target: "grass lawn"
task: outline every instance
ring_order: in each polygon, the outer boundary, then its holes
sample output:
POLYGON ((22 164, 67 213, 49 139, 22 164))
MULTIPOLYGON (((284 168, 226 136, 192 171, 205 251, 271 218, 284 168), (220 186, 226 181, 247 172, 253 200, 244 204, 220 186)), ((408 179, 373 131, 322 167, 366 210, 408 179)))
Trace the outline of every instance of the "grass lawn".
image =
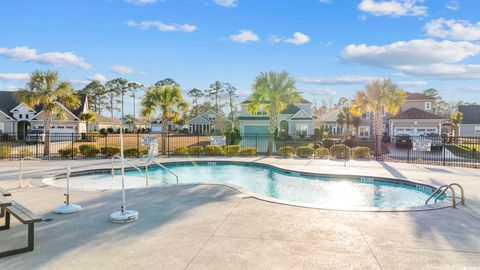
POLYGON ((463 144, 461 145, 447 145, 446 148, 455 155, 459 157, 467 158, 472 159, 480 159, 480 152, 479 154, 480 149, 480 145, 467 144, 463 144))

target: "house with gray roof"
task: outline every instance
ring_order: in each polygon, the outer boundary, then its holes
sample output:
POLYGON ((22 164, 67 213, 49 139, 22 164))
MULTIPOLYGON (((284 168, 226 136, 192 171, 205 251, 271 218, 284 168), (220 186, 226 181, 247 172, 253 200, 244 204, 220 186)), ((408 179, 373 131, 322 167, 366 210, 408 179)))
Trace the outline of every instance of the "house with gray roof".
MULTIPOLYGON (((314 129, 313 104, 309 101, 302 98, 300 103, 290 104, 280 113, 278 121, 278 129, 284 132, 290 136, 310 136, 314 134, 314 129)), ((265 104, 261 106, 255 114, 251 114, 247 108, 251 102, 249 98, 241 103, 241 110, 238 117, 240 132, 242 134, 268 134, 269 124, 269 118, 264 109, 265 104)))
POLYGON ((480 105, 459 105, 457 110, 463 114, 463 119, 462 124, 459 125, 459 136, 468 137, 480 137, 480 105))
MULTIPOLYGON (((7 133, 18 139, 23 139, 29 131, 31 129, 43 129, 43 108, 39 106, 32 108, 25 104, 18 102, 15 96, 16 92, 8 91, 0 91, 0 133, 7 133)), ((58 102, 58 104, 66 111, 66 119, 53 119, 51 126, 51 132, 54 133, 66 134, 86 132, 86 126, 84 122, 79 119, 80 114, 88 111, 88 101, 85 95, 81 95, 80 98, 81 104, 76 110, 70 110, 58 102)))

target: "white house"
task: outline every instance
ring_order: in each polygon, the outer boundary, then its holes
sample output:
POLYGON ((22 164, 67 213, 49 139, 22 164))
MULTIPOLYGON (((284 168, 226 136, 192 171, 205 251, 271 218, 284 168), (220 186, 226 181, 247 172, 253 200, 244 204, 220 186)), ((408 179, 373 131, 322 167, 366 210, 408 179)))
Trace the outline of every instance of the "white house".
POLYGON ((232 126, 232 122, 222 115, 212 110, 204 112, 189 120, 187 123, 189 133, 206 134, 216 132, 226 131, 232 126))
MULTIPOLYGON (((23 139, 27 134, 30 129, 43 129, 43 112, 42 107, 39 106, 32 108, 23 103, 18 102, 15 97, 15 92, 7 91, 0 91, 0 133, 8 133, 17 138, 18 139, 23 139)), ((86 132, 86 124, 78 118, 80 114, 88 111, 88 101, 85 95, 81 95, 80 98, 81 103, 78 109, 74 110, 70 110, 61 104, 58 103, 62 109, 66 111, 66 119, 59 120, 54 118, 51 127, 51 132, 57 134, 66 134, 86 132)))

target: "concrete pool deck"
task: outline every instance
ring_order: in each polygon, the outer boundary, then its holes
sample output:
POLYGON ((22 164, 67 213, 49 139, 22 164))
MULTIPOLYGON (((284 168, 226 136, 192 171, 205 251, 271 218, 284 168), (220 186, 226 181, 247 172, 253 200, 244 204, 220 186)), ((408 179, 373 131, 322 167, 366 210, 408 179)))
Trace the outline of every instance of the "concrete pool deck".
MULTIPOLYGON (((467 207, 420 212, 345 212, 311 209, 271 203, 247 197, 235 190, 224 186, 208 185, 176 186, 131 190, 127 194, 128 207, 139 211, 140 220, 131 224, 114 224, 109 222, 109 213, 118 210, 121 202, 120 191, 71 191, 72 201, 85 207, 82 212, 71 215, 55 215, 51 211, 63 202, 64 190, 39 184, 36 180, 33 187, 17 189, 18 162, 0 161, 0 186, 12 191, 12 199, 18 201, 40 216, 54 220, 36 224, 35 251, 0 259, 0 269, 269 269, 480 269, 480 170, 476 169, 368 161, 349 161, 346 168, 343 162, 323 160, 262 158, 228 158, 227 160, 256 161, 284 168, 308 172, 402 178, 435 186, 457 182, 464 186, 467 199, 467 207)), ((46 175, 65 172, 55 165, 71 164, 73 171, 109 167, 110 160, 81 160, 77 161, 52 161, 51 165, 35 162, 25 162, 25 178, 37 179, 46 175)), ((15 221, 10 231, 0 231, 0 251, 24 245, 26 228, 15 221)), ((159 161, 180 161, 193 159, 167 158, 159 161)), ((201 160, 218 160, 215 158, 201 158, 201 160)))

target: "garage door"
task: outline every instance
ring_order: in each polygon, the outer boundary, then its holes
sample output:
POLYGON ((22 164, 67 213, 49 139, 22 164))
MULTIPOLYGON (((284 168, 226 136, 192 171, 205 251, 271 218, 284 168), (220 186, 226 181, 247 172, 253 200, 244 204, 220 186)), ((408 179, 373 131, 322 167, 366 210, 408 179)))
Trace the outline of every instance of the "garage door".
POLYGON ((245 126, 244 129, 244 133, 249 134, 254 134, 252 133, 261 134, 268 134, 268 126, 245 126))
POLYGON ((394 134, 395 136, 400 135, 404 135, 404 134, 412 136, 416 135, 415 134, 415 129, 413 128, 395 128, 394 134))

